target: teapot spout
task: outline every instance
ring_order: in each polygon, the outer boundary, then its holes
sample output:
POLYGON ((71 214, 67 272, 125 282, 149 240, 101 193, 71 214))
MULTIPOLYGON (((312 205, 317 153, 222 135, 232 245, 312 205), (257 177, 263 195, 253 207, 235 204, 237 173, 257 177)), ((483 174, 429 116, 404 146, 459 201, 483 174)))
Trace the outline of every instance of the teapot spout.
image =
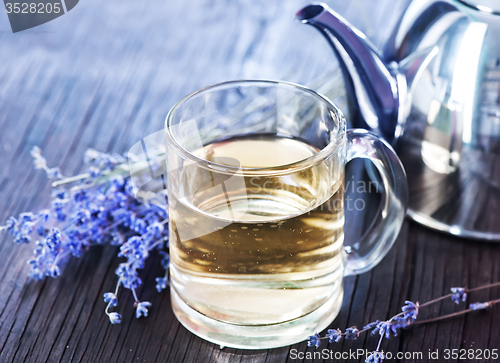
POLYGON ((296 13, 296 20, 313 26, 321 32, 333 49, 338 58, 343 72, 350 101, 356 104, 351 113, 353 126, 367 128, 385 137, 388 141, 392 141, 400 116, 400 94, 398 89, 397 64, 392 67, 388 67, 381 58, 377 50, 366 37, 366 36, 352 26, 344 19, 324 4, 310 4, 296 13))

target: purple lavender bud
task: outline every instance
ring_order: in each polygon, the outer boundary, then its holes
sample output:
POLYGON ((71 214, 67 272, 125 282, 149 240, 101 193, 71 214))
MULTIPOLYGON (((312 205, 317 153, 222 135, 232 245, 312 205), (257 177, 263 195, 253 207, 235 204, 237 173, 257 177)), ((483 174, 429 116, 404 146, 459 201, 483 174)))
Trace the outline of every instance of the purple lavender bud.
POLYGON ((55 264, 51 264, 48 269, 47 271, 47 275, 52 276, 50 277, 55 278, 59 276, 60 275, 60 271, 59 267, 55 264))
POLYGON ((393 322, 385 321, 381 321, 372 332, 372 335, 377 333, 378 332, 380 336, 384 336, 385 334, 386 339, 389 339, 391 335, 391 331, 394 336, 397 336, 397 325, 393 324, 393 322))
POLYGON ((101 244, 103 242, 104 236, 102 228, 98 225, 100 224, 93 224, 89 230, 90 232, 90 240, 95 243, 97 244, 101 244))
POLYGON ((110 245, 115 246, 121 245, 124 243, 124 239, 122 235, 116 231, 112 231, 110 232, 111 238, 110 245))
POLYGON ((56 219, 60 221, 64 221, 66 218, 66 214, 64 210, 65 205, 67 201, 64 199, 53 199, 51 202, 53 210, 54 210, 56 219))
POLYGON ((402 307, 402 310, 404 314, 404 319, 408 320, 413 321, 417 318, 419 311, 419 305, 417 301, 417 303, 413 303, 413 302, 406 300, 405 303, 406 305, 402 307))
POLYGON ((127 179, 124 190, 125 190, 125 193, 130 197, 135 198, 135 195, 133 186, 129 179, 127 179))
POLYGON ((374 321, 376 322, 372 322, 363 327, 364 330, 369 330, 374 328, 378 325, 380 321, 378 320, 374 321))
POLYGON ((34 266, 33 266, 31 270, 30 269, 29 277, 35 279, 33 280, 38 281, 45 277, 45 276, 42 271, 38 268, 34 266))
POLYGON ((147 227, 148 232, 151 232, 154 237, 158 239, 162 237, 162 232, 163 234, 164 226, 160 223, 156 222, 151 224, 147 227))
POLYGON ((87 173, 89 174, 92 179, 100 177, 102 174, 101 170, 98 168, 94 166, 92 166, 87 169, 87 173))
POLYGON ((35 156, 34 162, 33 160, 34 164, 36 170, 43 169, 46 167, 46 161, 44 157, 40 155, 36 157, 35 156))
POLYGON ((366 358, 365 363, 379 363, 384 362, 382 361, 386 359, 386 357, 383 353, 378 351, 374 351, 366 358))
POLYGON ((120 189, 124 186, 125 181, 123 177, 119 176, 117 176, 112 179, 112 182, 115 187, 115 188, 120 189))
POLYGON ((76 214, 75 220, 77 223, 78 224, 84 224, 89 222, 91 218, 91 215, 89 210, 85 209, 80 209, 82 210, 78 210, 76 214))
POLYGON ((359 331, 356 326, 354 326, 346 329, 345 335, 345 339, 357 339, 359 336, 359 331))
POLYGON ((21 223, 32 222, 35 218, 34 214, 29 212, 27 213, 21 213, 19 216, 19 222, 21 223))
POLYGON ((45 173, 47 173, 47 177, 50 179, 62 179, 63 177, 60 171, 59 167, 53 167, 55 168, 51 168, 45 173))
POLYGON ((143 219, 139 218, 133 217, 131 221, 131 228, 136 232, 142 235, 142 234, 146 233, 146 227, 147 227, 146 223, 143 219))
POLYGON ((339 329, 334 329, 336 330, 330 329, 329 329, 327 334, 325 336, 330 339, 329 340, 330 343, 335 342, 333 341, 338 342, 342 340, 342 331, 339 329))
POLYGON ((86 192, 83 190, 81 190, 74 194, 73 198, 75 202, 83 202, 86 198, 86 192))
POLYGON ((89 164, 93 162, 94 160, 98 158, 99 154, 99 152, 94 149, 90 148, 86 150, 84 154, 84 162, 85 164, 89 164))
POLYGON ((314 346, 317 348, 319 347, 321 343, 320 336, 318 333, 315 333, 315 334, 308 337, 308 341, 307 345, 310 347, 310 346, 314 346))
POLYGON ((467 297, 466 289, 461 287, 453 287, 450 289, 453 295, 451 297, 452 301, 453 301, 457 304, 459 304, 461 300, 464 303, 467 297))
POLYGON ((114 293, 110 292, 108 292, 103 295, 104 297, 104 302, 109 303, 107 304, 111 307, 117 306, 118 300, 117 301, 117 297, 114 293))
POLYGON ((469 305, 469 308, 473 310, 480 310, 485 309, 491 306, 489 302, 477 302, 469 305))
POLYGON ((396 329, 405 328, 409 326, 413 321, 414 320, 403 318, 405 317, 396 317, 394 318, 393 319, 392 324, 395 330, 396 329))
POLYGON ((167 288, 168 280, 168 278, 166 277, 157 277, 156 280, 157 283, 156 286, 157 291, 160 292, 165 289, 167 288))
POLYGON ((131 217, 132 217, 130 211, 127 210, 123 208, 120 208, 115 210, 110 214, 112 215, 114 220, 117 221, 121 221, 124 227, 128 227, 130 225, 131 217))
POLYGON ((17 221, 15 217, 11 216, 7 221, 6 223, 7 231, 10 235, 15 235, 17 229, 16 227, 17 221))
POLYGON ((119 314, 115 312, 113 312, 108 314, 111 324, 120 324, 121 322, 122 316, 119 314))
POLYGON ((167 252, 163 251, 161 251, 159 252, 162 257, 161 263, 162 267, 166 270, 169 268, 170 260, 170 258, 167 252))
POLYGON ((46 245, 49 249, 51 251, 57 251, 58 249, 61 244, 61 234, 58 228, 52 227, 51 232, 45 237, 44 241, 46 245))
POLYGON ((142 280, 138 277, 136 272, 127 264, 121 264, 117 270, 116 269, 116 273, 119 277, 119 283, 123 286, 128 289, 134 289, 141 285, 142 284, 142 280))
POLYGON ((47 231, 43 225, 39 225, 41 226, 37 227, 37 234, 40 236, 44 236, 47 232, 47 231))
POLYGON ((27 244, 30 242, 30 238, 28 235, 19 233, 15 236, 14 241, 15 243, 20 244, 27 244))
POLYGON ((125 194, 121 192, 117 191, 116 193, 115 191, 114 199, 118 206, 121 207, 126 208, 128 205, 129 201, 129 197, 125 194))
POLYGON ((147 317, 148 315, 148 311, 147 307, 151 307, 151 303, 147 301, 143 301, 145 302, 141 302, 137 303, 136 312, 136 318, 140 318, 142 316, 147 317))
POLYGON ((39 218, 41 223, 44 223, 48 221, 50 217, 50 211, 46 209, 44 209, 38 213, 38 218, 39 218))
POLYGON ((40 156, 41 154, 41 150, 38 146, 34 145, 30 152, 30 153, 33 158, 36 158, 40 156))
POLYGON ((53 199, 58 199, 65 200, 67 203, 68 195, 68 194, 66 190, 64 189, 54 189, 51 191, 51 195, 53 199))

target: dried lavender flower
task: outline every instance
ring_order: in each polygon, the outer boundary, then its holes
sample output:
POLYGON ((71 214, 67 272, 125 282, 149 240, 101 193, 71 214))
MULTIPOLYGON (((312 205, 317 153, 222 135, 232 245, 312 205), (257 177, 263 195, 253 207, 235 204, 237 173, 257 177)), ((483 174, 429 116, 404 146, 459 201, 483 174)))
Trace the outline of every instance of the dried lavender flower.
POLYGON ((469 305, 469 308, 473 310, 480 310, 485 309, 491 306, 489 302, 477 302, 469 305))
POLYGON ((385 336, 386 339, 389 339, 391 336, 391 331, 394 336, 397 336, 397 326, 391 321, 381 321, 372 332, 371 334, 373 335, 377 333, 381 336, 385 336))
POLYGON ((406 305, 402 307, 402 310, 404 314, 404 319, 413 321, 417 318, 419 310, 419 303, 414 303, 410 301, 406 300, 405 303, 406 305))
MULTIPOLYGON (((60 275, 62 266, 69 256, 80 257, 94 245, 106 243, 120 246, 119 256, 126 259, 115 271, 118 278, 115 291, 104 294, 104 300, 107 304, 105 311, 113 325, 121 322, 122 315, 108 310, 118 304, 118 292, 121 287, 131 290, 135 301, 136 317, 147 316, 150 303, 146 301, 140 302, 135 291, 142 283, 139 272, 154 249, 162 253, 161 265, 165 270, 165 275, 157 279, 157 290, 165 289, 168 283, 168 271, 169 259, 166 251, 168 238, 166 202, 162 205, 145 203, 137 199, 132 187, 128 171, 127 159, 119 155, 109 155, 89 148, 84 159, 89 165, 86 174, 57 182, 51 193, 52 198, 51 207, 38 213, 21 213, 18 218, 10 217, 0 230, 4 229, 14 237, 14 242, 21 244, 35 243, 34 256, 27 262, 31 265, 30 276, 36 280, 49 276, 54 278, 60 275), (79 181, 77 185, 69 189, 61 187, 64 183, 79 181)), ((44 169, 50 179, 59 179, 63 177, 58 167, 49 168, 40 148, 35 146, 31 151, 36 169, 44 169)), ((162 160, 154 160, 158 164, 162 160)), ((157 154, 162 155, 161 149, 157 154)))
POLYGON ((317 349, 320 345, 321 343, 321 338, 319 334, 317 333, 315 333, 315 334, 308 337, 308 341, 307 345, 310 347, 311 346, 315 346, 317 349))
POLYGON ((122 316, 116 312, 108 313, 111 324, 120 324, 121 322, 122 316))
POLYGON ((357 339, 359 336, 360 332, 355 325, 354 327, 347 328, 345 334, 344 333, 345 339, 357 339))
POLYGON ((370 330, 376 327, 380 322, 379 320, 374 321, 376 322, 372 322, 368 324, 363 327, 363 330, 370 330))
POLYGON ((459 305, 460 301, 465 302, 467 297, 466 289, 461 287, 452 287, 450 290, 453 295, 451 297, 452 301, 459 305))
POLYGON ((327 334, 324 336, 328 338, 330 343, 333 342, 338 342, 343 339, 341 338, 343 337, 342 332, 340 329, 329 329, 327 334))
POLYGON ((378 351, 374 351, 366 358, 365 363, 380 363, 384 361, 387 357, 383 354, 383 352, 378 351))
POLYGON ((147 308, 151 306, 151 303, 147 301, 145 301, 137 303, 136 312, 136 318, 138 318, 142 316, 147 317, 148 315, 148 310, 147 308))
POLYGON ((415 323, 428 323, 461 315, 476 310, 480 310, 488 308, 496 304, 500 303, 500 299, 493 300, 485 302, 479 302, 469 305, 469 309, 421 321, 416 321, 421 308, 434 304, 450 297, 451 296, 453 302, 458 303, 466 300, 467 292, 473 292, 500 286, 500 282, 496 282, 468 290, 464 288, 455 287, 451 289, 451 294, 434 299, 423 304, 415 303, 409 300, 405 301, 405 305, 401 308, 402 312, 385 321, 377 321, 369 323, 359 330, 354 326, 346 329, 344 333, 339 329, 329 329, 327 334, 323 338, 318 334, 309 337, 308 346, 315 346, 317 349, 321 343, 321 339, 329 339, 329 342, 339 342, 344 337, 347 339, 357 339, 361 333, 371 330, 371 335, 379 335, 379 342, 375 350, 366 358, 365 362, 371 363, 380 362, 388 358, 380 349, 383 338, 388 339, 392 336, 397 336, 398 329, 405 328, 415 323))

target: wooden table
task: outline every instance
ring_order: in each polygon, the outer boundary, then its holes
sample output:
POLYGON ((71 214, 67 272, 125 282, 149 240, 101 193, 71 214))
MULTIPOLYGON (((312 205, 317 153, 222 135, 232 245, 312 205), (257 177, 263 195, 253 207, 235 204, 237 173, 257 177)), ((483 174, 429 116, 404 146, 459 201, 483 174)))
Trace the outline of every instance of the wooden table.
MULTIPOLYGON (((295 12, 306 4, 307 0, 275 1, 258 0, 220 1, 150 1, 84 0, 62 17, 33 29, 12 34, 5 12, 0 11, 0 204, 0 221, 24 211, 44 209, 50 202, 50 184, 42 172, 33 170, 29 152, 34 144, 43 149, 49 165, 60 165, 65 175, 73 175, 82 170, 82 155, 87 148, 123 153, 143 137, 161 129, 169 108, 183 96, 201 87, 227 80, 242 78, 274 78, 305 84, 318 89, 338 72, 338 64, 323 38, 313 28, 293 22, 295 12)), ((114 271, 120 260, 114 247, 95 247, 83 258, 70 260, 60 278, 29 281, 27 261, 34 247, 16 245, 3 233, 0 244, 0 362, 267 362, 312 361, 308 359, 294 359, 290 352, 314 352, 305 342, 273 350, 252 350, 222 349, 193 335, 178 323, 171 310, 169 292, 158 294, 154 287, 154 277, 160 274, 158 256, 143 272, 144 287, 139 290, 141 298, 153 303, 149 318, 135 319, 131 296, 123 295, 121 309, 123 320, 120 325, 111 325, 104 313, 103 293, 111 290, 116 282, 114 271)), ((423 302, 447 293, 452 286, 476 286, 500 280, 500 244, 459 239, 429 230, 407 220, 394 247, 383 261, 369 273, 346 279, 342 311, 331 327, 361 326, 376 319, 385 319, 398 312, 406 299, 423 302)), ((428 350, 500 348, 500 306, 438 323, 412 327, 393 338, 382 349, 392 352, 422 352, 427 362, 428 350)), ((347 1, 332 0, 328 3, 366 33, 380 47, 408 1, 377 1, 377 7, 368 0, 347 1)), ((378 342, 376 337, 365 335, 357 340, 322 345, 333 353, 361 349, 373 350, 378 342)), ((474 294, 469 302, 500 298, 499 288, 474 294)), ((448 313, 457 310, 449 301, 428 309, 429 315, 448 313)), ((342 84, 324 90, 343 107, 342 84)), ((351 241, 359 232, 359 221, 347 216, 351 241)))

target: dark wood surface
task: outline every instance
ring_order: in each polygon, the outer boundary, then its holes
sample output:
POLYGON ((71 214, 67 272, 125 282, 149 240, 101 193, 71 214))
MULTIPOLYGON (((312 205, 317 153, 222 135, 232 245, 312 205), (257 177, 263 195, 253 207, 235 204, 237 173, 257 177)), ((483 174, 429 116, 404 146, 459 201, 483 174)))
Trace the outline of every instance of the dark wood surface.
MULTIPOLYGON (((314 29, 294 22, 294 13, 308 2, 304 0, 280 1, 252 0, 224 1, 109 1, 86 0, 80 2, 71 12, 47 24, 12 35, 5 11, 0 13, 0 221, 24 211, 44 209, 50 202, 50 183, 41 172, 33 170, 29 150, 36 144, 43 149, 49 165, 59 165, 67 176, 82 170, 82 156, 87 147, 123 153, 143 137, 161 129, 169 108, 183 96, 199 88, 221 81, 243 78, 266 78, 281 79, 308 85, 327 94, 344 107, 343 86, 338 80, 338 66, 327 44, 314 29)), ((149 318, 135 319, 131 296, 123 295, 119 311, 124 317, 121 325, 110 325, 104 311, 103 293, 111 290, 116 282, 114 271, 120 260, 114 247, 96 247, 80 259, 70 260, 60 278, 36 282, 29 280, 26 262, 34 247, 16 245, 3 233, 0 240, 0 362, 268 362, 311 361, 291 358, 290 351, 313 352, 304 342, 289 347, 267 350, 222 349, 191 334, 178 323, 171 310, 169 292, 157 294, 153 278, 160 275, 159 258, 154 256, 142 276, 145 283, 139 292, 141 299, 152 301, 149 318)), ((346 279, 342 311, 331 327, 361 326, 373 320, 387 318, 398 312, 406 299, 423 302, 447 293, 452 286, 476 286, 500 280, 500 244, 459 239, 428 230, 407 220, 394 247, 380 264, 370 272, 346 279)), ((438 323, 414 327, 385 343, 382 349, 393 352, 422 352, 426 358, 429 350, 500 348, 500 306, 438 323)), ((408 2, 359 0, 350 2, 333 0, 328 4, 367 33, 377 46, 382 45, 396 19, 408 2)), ((322 346, 334 352, 375 348, 378 338, 366 335, 357 340, 322 346)), ((362 224, 356 214, 347 216, 349 239, 354 239, 362 224)), ((500 288, 473 294, 469 302, 500 298, 500 288)), ((455 311, 451 303, 444 302, 426 310, 430 315, 455 311)))

